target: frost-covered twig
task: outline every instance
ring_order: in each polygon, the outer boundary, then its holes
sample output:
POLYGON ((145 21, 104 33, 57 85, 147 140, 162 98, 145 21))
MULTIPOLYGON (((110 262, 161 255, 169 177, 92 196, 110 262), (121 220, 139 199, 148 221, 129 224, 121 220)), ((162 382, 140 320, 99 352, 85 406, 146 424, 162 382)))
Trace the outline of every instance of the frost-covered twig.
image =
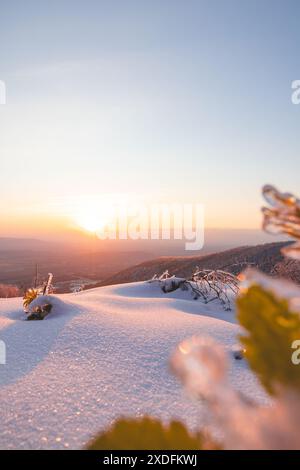
POLYGON ((180 288, 183 290, 189 290, 192 294, 194 299, 202 298, 206 304, 218 299, 226 310, 231 310, 231 301, 229 291, 235 297, 239 291, 239 279, 233 274, 220 270, 214 270, 204 269, 202 270, 197 267, 190 279, 183 278, 179 278, 170 275, 168 271, 165 271, 161 276, 155 275, 150 282, 158 282, 163 292, 171 292, 180 288))

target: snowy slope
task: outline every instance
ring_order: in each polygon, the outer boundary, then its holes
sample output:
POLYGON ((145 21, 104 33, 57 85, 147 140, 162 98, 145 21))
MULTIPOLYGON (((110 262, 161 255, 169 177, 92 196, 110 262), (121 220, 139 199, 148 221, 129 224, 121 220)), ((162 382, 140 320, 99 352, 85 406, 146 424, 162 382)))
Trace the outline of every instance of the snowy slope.
MULTIPOLYGON (((239 328, 234 321, 234 312, 224 312, 217 302, 205 305, 199 300, 194 302, 188 293, 178 292, 163 294, 157 284, 134 283, 99 288, 77 294, 57 296, 52 314, 43 321, 31 322, 22 321, 21 299, 0 300, 0 340, 5 341, 7 349, 7 360, 5 365, 0 365, 0 448, 36 449, 57 448, 82 448, 94 434, 120 416, 139 416, 146 413, 166 419, 180 418, 193 428, 205 421, 205 407, 190 398, 169 371, 168 364, 170 354, 178 342, 192 335, 210 335, 229 350, 235 343, 239 328)), ((231 380, 235 387, 245 392, 248 396, 261 402, 267 399, 243 361, 237 361, 231 358, 231 380)))

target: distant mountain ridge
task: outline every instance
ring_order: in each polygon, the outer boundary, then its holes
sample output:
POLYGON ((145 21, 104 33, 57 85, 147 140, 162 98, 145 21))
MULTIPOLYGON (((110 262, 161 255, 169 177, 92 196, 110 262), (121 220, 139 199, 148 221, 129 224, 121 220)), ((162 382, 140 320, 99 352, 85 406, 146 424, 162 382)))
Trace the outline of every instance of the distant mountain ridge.
POLYGON ((14 250, 31 250, 35 251, 50 248, 48 247, 55 244, 38 239, 30 238, 20 238, 4 237, 0 237, 0 251, 5 250, 10 250, 8 251, 14 250))
POLYGON ((191 257, 161 257, 146 261, 121 271, 99 283, 99 286, 140 281, 151 279, 156 274, 160 274, 167 270, 172 274, 181 277, 190 277, 196 267, 211 269, 221 269, 236 274, 238 274, 248 266, 252 266, 267 274, 274 276, 278 276, 290 279, 300 284, 300 262, 287 259, 281 253, 281 249, 292 242, 278 242, 252 246, 245 246, 206 255, 191 257))

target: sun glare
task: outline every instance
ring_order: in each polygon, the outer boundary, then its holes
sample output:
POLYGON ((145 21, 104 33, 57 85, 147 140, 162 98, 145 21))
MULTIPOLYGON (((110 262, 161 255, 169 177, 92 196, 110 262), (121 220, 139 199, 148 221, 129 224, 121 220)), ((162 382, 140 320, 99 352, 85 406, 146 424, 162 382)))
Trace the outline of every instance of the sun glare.
POLYGON ((88 214, 86 215, 80 216, 77 220, 78 225, 83 229, 90 232, 95 232, 101 229, 105 226, 106 222, 99 219, 96 215, 92 214, 88 214))
POLYGON ((101 231, 114 220, 114 207, 111 200, 105 197, 100 198, 96 196, 92 196, 88 197, 83 197, 81 200, 74 204, 72 212, 72 218, 78 227, 85 231, 93 233, 101 231))
POLYGON ((84 230, 93 233, 102 231, 112 222, 113 218, 113 213, 107 208, 103 209, 103 208, 90 207, 86 207, 85 209, 78 212, 73 218, 76 224, 79 227, 84 230))

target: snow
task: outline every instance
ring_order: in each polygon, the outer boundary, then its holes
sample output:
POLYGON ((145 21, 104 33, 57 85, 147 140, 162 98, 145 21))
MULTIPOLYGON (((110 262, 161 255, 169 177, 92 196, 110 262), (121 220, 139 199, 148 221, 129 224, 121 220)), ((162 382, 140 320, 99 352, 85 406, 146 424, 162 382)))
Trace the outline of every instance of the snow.
POLYGON ((141 416, 148 413, 166 420, 177 417, 185 422, 192 428, 205 424, 207 419, 205 405, 192 399, 169 370, 169 358, 177 343, 193 335, 210 336, 228 350, 231 365, 230 372, 231 383, 253 400, 264 403, 268 400, 244 361, 235 360, 231 352, 236 344, 239 331, 233 312, 224 311, 217 301, 206 305, 200 300, 194 301, 188 292, 177 291, 166 294, 162 293, 157 283, 134 283, 97 288, 83 292, 52 297, 53 309, 49 316, 43 321, 24 322, 21 299, 0 299, 0 339, 6 343, 6 365, 0 365, 0 416, 1 424, 0 449, 78 449, 84 447, 91 437, 121 416, 141 416))

